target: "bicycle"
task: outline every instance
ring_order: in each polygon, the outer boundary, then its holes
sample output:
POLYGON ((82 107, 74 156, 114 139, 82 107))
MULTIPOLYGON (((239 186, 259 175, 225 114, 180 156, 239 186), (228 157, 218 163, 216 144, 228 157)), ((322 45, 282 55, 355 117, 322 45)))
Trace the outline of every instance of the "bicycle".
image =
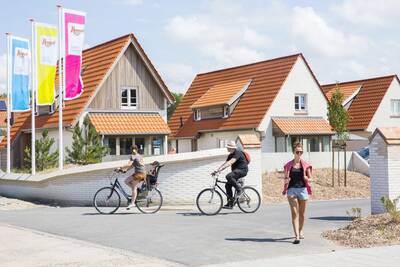
MULTIPOLYGON (((214 215, 218 214, 221 210, 223 205, 223 199, 220 190, 228 198, 227 194, 218 184, 225 184, 228 182, 219 180, 218 181, 219 173, 213 173, 212 176, 214 180, 214 184, 209 188, 202 190, 198 195, 196 199, 196 204, 200 212, 205 215, 214 215)), ((252 213, 256 212, 259 208, 261 204, 261 199, 260 195, 256 189, 250 186, 243 186, 243 179, 239 179, 238 183, 242 186, 243 192, 239 198, 236 197, 236 191, 235 193, 233 207, 237 204, 240 210, 246 213, 252 213)))
MULTIPOLYGON (((125 198, 128 206, 131 200, 131 195, 126 192, 118 180, 118 174, 123 172, 122 171, 115 169, 108 178, 110 182, 110 186, 104 187, 99 189, 95 194, 93 200, 93 205, 98 212, 102 214, 113 214, 120 208, 121 204, 121 199, 120 192, 125 198)), ((149 176, 147 176, 141 187, 138 190, 137 198, 135 203, 138 210, 141 212, 146 214, 155 213, 159 211, 163 203, 163 199, 161 191, 157 187, 157 183, 151 182, 149 176)), ((160 169, 165 165, 159 165, 156 170, 155 177, 157 180, 160 169)))

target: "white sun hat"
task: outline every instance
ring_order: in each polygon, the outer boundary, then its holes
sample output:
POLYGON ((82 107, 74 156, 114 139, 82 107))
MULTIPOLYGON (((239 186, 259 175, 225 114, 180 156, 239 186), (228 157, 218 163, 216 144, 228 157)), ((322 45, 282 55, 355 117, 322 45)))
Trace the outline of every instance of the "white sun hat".
POLYGON ((237 147, 235 142, 233 141, 229 141, 227 145, 226 144, 226 148, 236 149, 237 147))

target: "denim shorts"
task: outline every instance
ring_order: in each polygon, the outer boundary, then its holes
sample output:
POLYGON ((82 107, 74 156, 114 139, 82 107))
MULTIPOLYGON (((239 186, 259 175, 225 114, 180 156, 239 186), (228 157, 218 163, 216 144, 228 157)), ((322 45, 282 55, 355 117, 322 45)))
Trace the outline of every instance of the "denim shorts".
POLYGON ((306 187, 297 188, 293 187, 291 188, 289 188, 287 192, 287 196, 294 197, 298 199, 299 200, 308 200, 309 197, 308 192, 306 187))

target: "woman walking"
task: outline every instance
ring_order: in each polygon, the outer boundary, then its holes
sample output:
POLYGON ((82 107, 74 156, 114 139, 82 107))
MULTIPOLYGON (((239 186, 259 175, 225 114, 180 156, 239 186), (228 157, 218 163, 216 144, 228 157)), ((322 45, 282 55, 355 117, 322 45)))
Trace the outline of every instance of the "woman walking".
POLYGON ((304 225, 305 212, 307 201, 311 192, 310 182, 312 177, 312 166, 303 160, 301 157, 303 153, 302 143, 298 142, 293 146, 294 159, 285 164, 284 169, 285 174, 283 195, 287 195, 287 197, 290 207, 292 219, 292 223, 295 236, 294 244, 300 244, 300 239, 304 239, 303 229, 304 225))

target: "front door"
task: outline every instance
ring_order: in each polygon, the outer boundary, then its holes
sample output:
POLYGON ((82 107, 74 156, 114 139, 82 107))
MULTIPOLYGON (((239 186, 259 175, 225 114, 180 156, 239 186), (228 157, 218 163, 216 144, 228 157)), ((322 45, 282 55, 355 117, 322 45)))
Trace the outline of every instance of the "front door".
POLYGON ((135 144, 138 148, 139 149, 139 153, 142 155, 144 154, 145 144, 145 138, 137 137, 135 139, 135 144))

